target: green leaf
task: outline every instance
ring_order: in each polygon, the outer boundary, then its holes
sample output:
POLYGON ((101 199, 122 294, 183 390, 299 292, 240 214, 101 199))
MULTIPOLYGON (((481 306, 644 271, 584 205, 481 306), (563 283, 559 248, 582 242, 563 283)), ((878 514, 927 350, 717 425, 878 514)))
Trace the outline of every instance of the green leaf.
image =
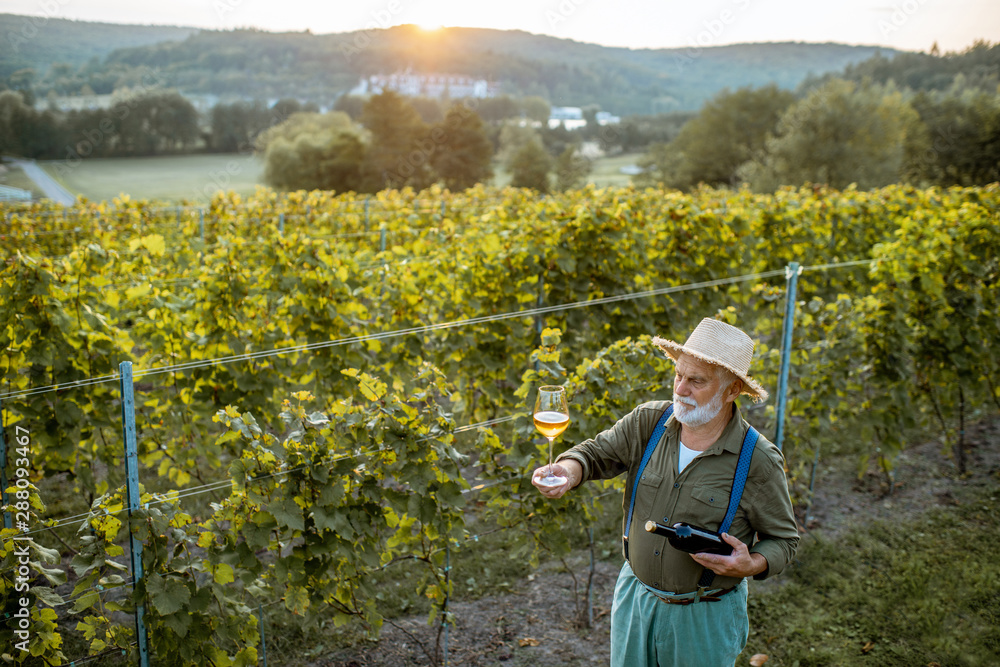
POLYGON ((174 613, 161 617, 162 622, 175 633, 179 637, 184 638, 187 634, 192 622, 193 615, 185 612, 174 613))
POLYGON ((66 603, 60 595, 59 595, 52 589, 45 587, 31 587, 30 592, 34 594, 37 598, 46 604, 54 607, 66 603))
POLYGON ((70 613, 78 613, 87 609, 95 605, 99 600, 99 595, 97 591, 92 590, 85 593, 75 600, 75 601, 70 613))
POLYGON ((214 579, 217 584, 224 585, 234 581, 234 572, 232 567, 225 563, 221 563, 215 568, 214 575, 214 579))
POLYGON ((272 514, 278 522, 294 530, 304 530, 304 523, 303 510, 290 497, 284 497, 279 501, 273 502, 268 506, 272 514))
POLYGON ((165 616, 181 610, 190 601, 190 591, 185 584, 175 579, 158 575, 153 575, 148 578, 146 585, 153 606, 159 614, 165 616))

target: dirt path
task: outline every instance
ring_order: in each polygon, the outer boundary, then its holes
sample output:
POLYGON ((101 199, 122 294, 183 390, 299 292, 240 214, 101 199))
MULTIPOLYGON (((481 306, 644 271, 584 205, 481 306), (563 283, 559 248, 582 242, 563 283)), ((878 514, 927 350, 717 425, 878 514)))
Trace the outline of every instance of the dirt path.
POLYGON ((33 160, 10 158, 11 163, 21 168, 26 176, 31 179, 46 197, 61 205, 70 206, 75 203, 76 197, 56 181, 33 160))

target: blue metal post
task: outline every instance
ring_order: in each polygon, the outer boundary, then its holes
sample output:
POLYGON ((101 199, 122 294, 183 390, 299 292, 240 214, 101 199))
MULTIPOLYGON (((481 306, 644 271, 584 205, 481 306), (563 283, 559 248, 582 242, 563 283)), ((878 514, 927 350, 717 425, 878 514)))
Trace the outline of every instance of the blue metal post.
POLYGON ((442 620, 444 624, 443 663, 445 667, 449 666, 448 647, 448 641, 449 625, 447 620, 449 597, 448 587, 450 589, 450 537, 446 544, 446 566, 445 570, 447 587, 445 593, 445 602, 442 620))
POLYGON ((285 226, 285 215, 283 211, 279 216, 279 233, 283 235, 285 226))
MULTIPOLYGON (((7 456, 5 438, 3 429, 2 406, 0 406, 0 492, 2 492, 2 503, 6 506, 8 502, 7 487, 7 479, 6 472, 7 456)), ((3 518, 4 528, 12 528, 12 521, 10 513, 5 511, 3 518)))
POLYGON ((204 209, 199 209, 199 216, 200 232, 201 240, 204 245, 205 242, 205 232, 204 213, 204 209))
POLYGON ((259 602, 259 620, 261 640, 263 663, 263 667, 267 667, 266 650, 266 646, 264 626, 262 605, 259 602))
POLYGON ((364 231, 367 232, 369 228, 369 206, 370 198, 366 198, 364 205, 364 231))
MULTIPOLYGON (((545 287, 544 286, 544 273, 539 278, 539 288, 536 303, 536 308, 541 308, 543 304, 544 300, 545 287)), ((541 346, 541 337, 544 326, 542 315, 538 314, 536 317, 536 331, 538 335, 537 345, 541 346)), ((537 358, 534 363, 534 370, 538 372, 539 364, 537 358)))
MULTIPOLYGON (((132 514, 140 508, 140 500, 135 419, 134 391, 131 362, 125 361, 120 364, 121 397, 123 432, 125 442, 126 486, 128 503, 129 537, 133 578, 133 595, 137 584, 143 577, 142 552, 142 542, 136 539, 131 529, 132 514)), ((135 611, 136 631, 138 642, 140 667, 149 667, 148 637, 144 622, 144 605, 137 602, 135 611)))
POLYGON ((783 326, 781 354, 781 364, 778 393, 777 418, 775 445, 781 451, 784 437, 784 426, 787 403, 787 391, 795 307, 797 279, 803 268, 796 262, 791 262, 786 268, 786 279, 787 283, 786 296, 786 307, 783 326))

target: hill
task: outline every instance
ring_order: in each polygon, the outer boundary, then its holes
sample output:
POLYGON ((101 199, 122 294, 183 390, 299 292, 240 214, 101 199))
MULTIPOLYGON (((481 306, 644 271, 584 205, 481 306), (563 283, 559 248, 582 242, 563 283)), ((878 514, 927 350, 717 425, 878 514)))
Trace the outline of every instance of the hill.
MULTIPOLYGON (((555 105, 584 106, 592 103, 617 114, 650 113, 695 109, 721 89, 772 84, 791 89, 808 77, 838 71, 879 54, 892 57, 896 51, 877 47, 834 44, 774 43, 664 49, 633 49, 609 47, 517 31, 464 28, 449 28, 430 32, 411 26, 337 34, 273 33, 260 30, 211 31, 180 27, 124 26, 52 20, 39 27, 37 37, 24 45, 22 52, 5 56, 0 63, 8 74, 13 66, 29 64, 39 70, 40 98, 58 78, 41 76, 48 65, 63 62, 79 67, 95 56, 104 58, 99 67, 92 62, 76 75, 82 87, 85 78, 91 89, 100 92, 110 78, 121 81, 137 80, 136 70, 153 67, 164 85, 178 88, 185 94, 240 98, 272 99, 294 97, 327 105, 357 84, 361 76, 409 70, 422 73, 451 73, 492 80, 508 95, 540 95, 555 105)), ((7 26, 40 19, 2 15, 7 26)))
POLYGON ((172 26, 112 24, 0 13, 0 34, 4 35, 4 49, 0 54, 0 78, 5 78, 15 71, 31 67, 41 76, 54 64, 62 62, 79 68, 95 57, 101 62, 114 49, 148 45, 173 40, 181 40, 196 32, 196 28, 172 26))

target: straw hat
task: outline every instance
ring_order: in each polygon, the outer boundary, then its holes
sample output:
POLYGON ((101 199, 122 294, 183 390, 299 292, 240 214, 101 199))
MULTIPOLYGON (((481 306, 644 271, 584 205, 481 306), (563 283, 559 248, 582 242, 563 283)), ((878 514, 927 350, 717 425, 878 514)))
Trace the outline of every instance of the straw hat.
POLYGON ((767 401, 768 393, 759 383, 749 377, 748 373, 754 350, 754 342, 745 332, 721 321, 705 317, 691 334, 683 346, 673 341, 669 341, 655 336, 651 341, 676 362, 680 354, 688 354, 705 362, 720 366, 732 372, 744 383, 742 392, 759 402, 767 401))

